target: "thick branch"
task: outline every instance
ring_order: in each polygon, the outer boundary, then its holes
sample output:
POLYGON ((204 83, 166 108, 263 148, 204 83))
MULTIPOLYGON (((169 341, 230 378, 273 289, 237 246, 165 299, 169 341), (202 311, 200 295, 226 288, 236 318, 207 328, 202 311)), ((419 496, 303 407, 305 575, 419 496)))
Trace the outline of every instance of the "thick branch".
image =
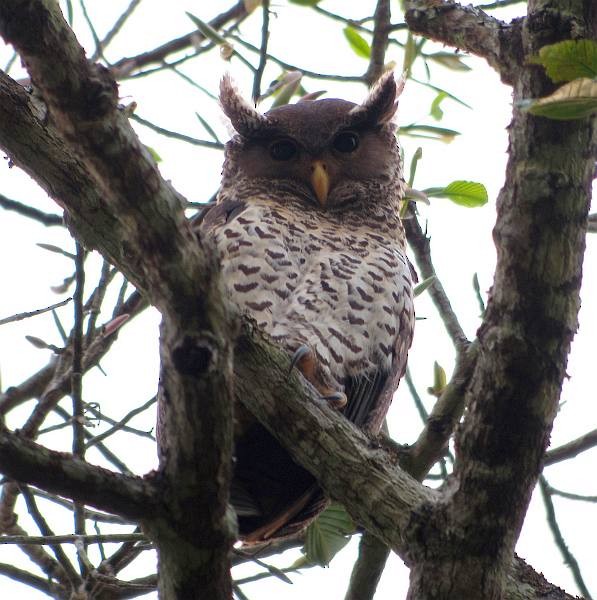
POLYGON ((485 58, 490 65, 497 70, 505 81, 510 81, 512 68, 517 64, 513 58, 514 53, 518 48, 512 48, 516 27, 488 15, 478 7, 464 6, 456 2, 440 0, 407 0, 405 18, 411 31, 429 38, 485 58))
POLYGON ((171 186, 162 179, 153 159, 134 133, 123 112, 118 109, 115 83, 105 70, 87 62, 83 52, 54 2, 41 0, 25 3, 16 0, 0 4, 0 33, 17 48, 49 109, 54 129, 44 128, 29 108, 28 96, 6 77, 0 78, 0 93, 7 98, 0 111, 20 113, 13 123, 0 126, 0 139, 13 160, 37 178, 54 198, 58 197, 69 213, 72 226, 87 245, 97 246, 141 289, 162 313, 161 349, 164 408, 162 422, 164 449, 162 493, 170 509, 169 519, 146 520, 146 528, 158 544, 161 566, 160 591, 167 598, 183 598, 200 591, 205 597, 227 599, 230 595, 228 557, 234 534, 233 522, 225 509, 231 468, 232 429, 231 368, 231 318, 220 287, 218 268, 212 253, 191 233, 178 198, 171 186), (47 171, 40 168, 39 161, 50 163, 63 187, 58 194, 47 171), (90 197, 71 185, 78 178, 90 197))
POLYGON ((0 471, 10 478, 35 485, 47 490, 94 506, 100 509, 133 519, 148 518, 157 513, 162 499, 156 484, 149 480, 115 473, 73 458, 68 454, 52 451, 22 438, 2 427, 0 431, 0 471))

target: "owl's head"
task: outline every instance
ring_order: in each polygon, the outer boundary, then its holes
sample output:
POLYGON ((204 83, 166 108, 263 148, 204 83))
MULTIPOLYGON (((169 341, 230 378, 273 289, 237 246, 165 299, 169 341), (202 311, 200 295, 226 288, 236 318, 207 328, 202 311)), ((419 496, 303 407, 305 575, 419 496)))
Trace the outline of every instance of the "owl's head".
POLYGON ((293 198, 315 208, 329 210, 385 200, 393 203, 401 195, 402 179, 400 156, 393 121, 403 84, 395 81, 392 72, 381 77, 361 105, 339 99, 306 100, 276 108, 264 114, 259 113, 240 96, 229 77, 225 76, 221 82, 220 103, 237 134, 227 143, 220 197, 248 198, 266 192, 282 201, 293 198))

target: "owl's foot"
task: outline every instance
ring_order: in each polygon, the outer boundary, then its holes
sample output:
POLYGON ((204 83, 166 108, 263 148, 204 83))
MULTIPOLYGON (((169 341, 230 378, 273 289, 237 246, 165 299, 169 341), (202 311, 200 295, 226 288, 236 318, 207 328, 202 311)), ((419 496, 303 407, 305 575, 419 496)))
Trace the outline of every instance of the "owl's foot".
POLYGON ((296 366, 303 375, 316 389, 324 400, 329 403, 332 408, 339 409, 343 408, 347 402, 347 397, 345 393, 332 387, 325 379, 313 350, 308 345, 301 345, 295 352, 291 360, 290 373, 296 366))

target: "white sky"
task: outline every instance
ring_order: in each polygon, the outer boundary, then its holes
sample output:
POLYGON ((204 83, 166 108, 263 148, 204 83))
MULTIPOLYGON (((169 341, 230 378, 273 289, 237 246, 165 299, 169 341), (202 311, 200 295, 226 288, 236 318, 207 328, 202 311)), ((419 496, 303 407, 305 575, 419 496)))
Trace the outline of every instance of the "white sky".
MULTIPOLYGON (((462 135, 450 144, 403 138, 407 169, 416 146, 424 147, 414 186, 420 188, 444 185, 458 178, 485 183, 491 201, 482 209, 463 209, 444 199, 432 199, 430 207, 420 207, 423 224, 427 220, 436 270, 468 335, 472 338, 479 323, 479 311, 471 282, 477 272, 483 292, 491 286, 495 256, 491 233, 495 215, 495 199, 503 181, 507 146, 506 129, 510 116, 510 92, 480 59, 467 58, 471 73, 457 73, 432 64, 432 83, 460 97, 472 107, 471 111, 447 99, 442 105, 446 117, 438 124, 427 114, 434 94, 419 85, 408 83, 400 104, 400 122, 434 124, 462 131, 462 135)), ((57 228, 47 228, 5 211, 0 211, 0 275, 5 287, 0 297, 0 317, 49 305, 63 298, 49 290, 71 273, 71 261, 38 248, 36 242, 54 244, 71 251, 74 245, 68 234, 57 228)), ((157 381, 157 313, 149 311, 124 329, 117 344, 102 364, 108 378, 95 370, 85 378, 84 399, 101 403, 102 411, 116 419, 154 395, 157 381)), ((319 72, 355 74, 365 71, 366 61, 350 54, 339 25, 279 0, 274 6, 270 52, 287 61, 319 72)), ((595 237, 588 236, 580 327, 573 348, 560 411, 551 440, 555 447, 595 427, 597 414, 593 376, 597 322, 591 309, 597 297, 595 237)), ((197 110, 226 140, 226 129, 216 103, 171 73, 120 83, 122 103, 137 102, 137 114, 167 128, 208 139, 194 115, 197 110)), ((110 60, 136 54, 191 30, 185 9, 207 21, 230 4, 225 2, 210 3, 209 10, 190 0, 179 2, 165 13, 164 2, 145 0, 106 54, 110 60)), ((142 140, 161 155, 160 171, 191 201, 206 201, 217 188, 222 154, 169 140, 136 126, 142 140)), ((252 598, 343 598, 357 546, 354 541, 333 560, 329 569, 314 569, 294 577, 292 587, 275 579, 244 587, 244 591, 252 598)), ((0 364, 3 388, 17 384, 47 362, 48 352, 34 349, 23 337, 27 334, 61 344, 50 315, 0 328, 0 364)), ((450 373, 455 355, 426 293, 416 303, 418 320, 409 368, 428 407, 432 404, 424 389, 432 383, 432 369, 435 359, 450 373)), ((518 546, 518 552, 550 580, 572 593, 577 592, 548 531, 540 498, 535 494, 518 546)), ((580 563, 589 588, 597 589, 597 573, 590 571, 594 559, 595 511, 590 504, 554 499, 561 528, 580 563)), ((550 467, 545 471, 552 486, 575 493, 597 494, 591 461, 597 456, 593 450, 572 462, 550 467)), ((251 79, 240 62, 223 63, 214 50, 211 55, 185 64, 181 69, 214 94, 223 71, 230 70, 243 91, 250 96, 251 79)), ((0 193, 51 212, 59 210, 18 168, 10 169, 0 164, 0 193)), ((398 392, 388 418, 392 434, 401 444, 415 441, 421 426, 405 385, 398 392)), ((142 474, 157 464, 152 444, 143 441, 133 450, 128 436, 115 436, 109 447, 126 454, 130 468, 142 474)), ((404 598, 408 582, 407 571, 394 555, 376 596, 377 600, 404 598)), ((111 0, 88 7, 101 38, 121 11, 126 2, 111 0)), ((322 89, 358 102, 365 94, 364 86, 306 81, 308 91, 322 89)), ((336 1, 323 1, 323 7, 348 16, 349 6, 357 17, 366 14, 362 3, 336 1)), ((258 15, 242 26, 242 36, 258 45, 261 26, 258 15)), ((29 564, 14 547, 0 547, 0 561, 29 564)), ((23 595, 25 588, 0 578, 0 588, 7 598, 23 595)), ((53 434, 40 440, 52 447, 69 450, 70 439, 53 434)), ((90 52, 93 47, 79 14, 74 24, 80 40, 90 52)), ((123 577, 141 576, 153 568, 151 561, 125 571, 123 577)), ((132 423, 139 428, 150 430, 155 416, 151 410, 132 423)), ((30 405, 12 413, 9 425, 19 427, 29 410, 30 405)), ((55 533, 70 533, 70 523, 56 516, 55 533)), ((97 279, 100 262, 92 259, 88 291, 97 279)), ((287 567, 299 554, 295 552, 270 562, 287 567)), ((0 67, 5 65, 12 51, 0 45, 0 67)), ((392 45, 387 58, 402 63, 401 52, 392 45)), ((263 77, 264 86, 280 73, 272 66, 263 77)), ((58 311, 67 327, 72 320, 70 307, 58 311)), ((46 597, 27 589, 26 598, 46 597)), ((500 15, 520 14, 521 7, 500 15)), ((424 80, 424 72, 419 68, 415 76, 424 80)), ((35 534, 24 517, 21 524, 35 534)), ((90 460, 102 461, 90 452, 90 460)), ((255 571, 250 565, 242 573, 255 571)))

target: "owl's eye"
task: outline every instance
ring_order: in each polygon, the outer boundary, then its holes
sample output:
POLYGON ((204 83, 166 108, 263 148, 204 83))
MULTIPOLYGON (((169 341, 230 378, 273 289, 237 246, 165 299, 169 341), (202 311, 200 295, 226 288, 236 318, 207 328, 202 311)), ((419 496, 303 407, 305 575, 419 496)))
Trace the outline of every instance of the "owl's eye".
POLYGON ((345 153, 350 153, 356 150, 359 144, 359 138, 357 134, 353 132, 349 131, 344 131, 337 134, 333 141, 333 145, 334 149, 340 152, 345 153))
POLYGON ((297 146, 291 139, 282 139, 274 142, 269 146, 269 151, 271 158, 277 161, 287 161, 295 157, 298 151, 297 146))

